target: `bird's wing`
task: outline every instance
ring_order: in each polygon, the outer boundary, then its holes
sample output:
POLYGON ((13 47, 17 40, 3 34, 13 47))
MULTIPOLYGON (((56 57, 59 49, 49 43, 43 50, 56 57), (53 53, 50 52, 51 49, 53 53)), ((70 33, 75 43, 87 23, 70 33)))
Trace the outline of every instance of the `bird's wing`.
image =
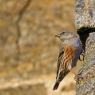
POLYGON ((60 49, 58 60, 57 65, 57 77, 56 77, 57 79, 59 72, 60 74, 60 71, 66 70, 70 68, 71 68, 72 58, 73 60, 74 54, 72 47, 68 46, 64 46, 64 47, 60 49))
POLYGON ((64 57, 63 62, 64 60, 63 67, 65 68, 66 70, 66 68, 70 70, 72 67, 72 63, 75 53, 74 54, 75 50, 73 47, 69 46, 65 46, 64 49, 64 57))
POLYGON ((62 48, 64 47, 60 48, 59 53, 57 65, 57 74, 56 79, 57 77, 59 72, 60 66, 60 64, 63 64, 63 61, 62 61, 64 54, 64 48, 62 48))

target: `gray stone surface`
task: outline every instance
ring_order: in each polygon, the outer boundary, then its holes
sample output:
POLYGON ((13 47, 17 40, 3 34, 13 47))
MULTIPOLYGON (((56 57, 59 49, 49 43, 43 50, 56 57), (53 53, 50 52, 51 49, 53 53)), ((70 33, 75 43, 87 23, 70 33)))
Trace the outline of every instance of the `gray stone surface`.
POLYGON ((95 27, 95 1, 93 0, 76 0, 75 13, 75 26, 79 29, 81 27, 90 27, 88 26, 92 27, 95 27))
POLYGON ((86 52, 85 57, 84 64, 81 68, 79 73, 79 77, 77 81, 77 95, 81 95, 79 94, 84 95, 94 95, 95 93, 95 33, 90 33, 90 34, 87 40, 86 45, 86 52))

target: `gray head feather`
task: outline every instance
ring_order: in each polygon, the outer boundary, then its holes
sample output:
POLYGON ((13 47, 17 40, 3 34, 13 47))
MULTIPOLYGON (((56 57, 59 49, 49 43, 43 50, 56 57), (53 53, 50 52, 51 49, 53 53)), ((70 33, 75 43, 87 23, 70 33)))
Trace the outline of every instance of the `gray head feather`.
POLYGON ((63 44, 75 46, 79 46, 81 43, 81 42, 77 33, 75 32, 71 32, 65 31, 67 32, 62 32, 58 34, 57 33, 57 37, 61 40, 63 44))

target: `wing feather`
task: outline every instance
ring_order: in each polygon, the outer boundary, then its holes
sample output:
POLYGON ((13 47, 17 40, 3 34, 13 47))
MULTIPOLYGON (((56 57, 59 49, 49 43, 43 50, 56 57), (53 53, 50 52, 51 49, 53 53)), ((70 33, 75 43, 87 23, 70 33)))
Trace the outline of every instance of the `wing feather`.
POLYGON ((61 63, 62 65, 62 58, 64 55, 64 49, 62 47, 59 52, 58 60, 57 65, 57 74, 56 79, 57 77, 59 72, 60 66, 61 63))
POLYGON ((64 70, 69 69, 71 69, 72 65, 73 57, 74 59, 74 51, 72 47, 68 46, 65 46, 61 48, 59 53, 57 65, 57 73, 56 80, 57 78, 59 73, 64 70))
POLYGON ((64 63, 64 67, 67 68, 69 67, 67 66, 70 66, 74 57, 74 51, 71 46, 67 46, 65 47, 64 48, 64 61, 63 59, 64 63))

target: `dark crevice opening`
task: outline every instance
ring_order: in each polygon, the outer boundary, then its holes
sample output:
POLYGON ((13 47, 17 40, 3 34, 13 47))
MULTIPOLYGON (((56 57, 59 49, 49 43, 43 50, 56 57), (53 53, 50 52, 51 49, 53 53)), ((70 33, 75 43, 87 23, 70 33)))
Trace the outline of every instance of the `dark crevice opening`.
POLYGON ((86 41, 89 36, 89 33, 95 32, 95 27, 81 27, 81 28, 77 30, 77 32, 79 36, 83 46, 83 50, 85 53, 85 47, 86 41))

